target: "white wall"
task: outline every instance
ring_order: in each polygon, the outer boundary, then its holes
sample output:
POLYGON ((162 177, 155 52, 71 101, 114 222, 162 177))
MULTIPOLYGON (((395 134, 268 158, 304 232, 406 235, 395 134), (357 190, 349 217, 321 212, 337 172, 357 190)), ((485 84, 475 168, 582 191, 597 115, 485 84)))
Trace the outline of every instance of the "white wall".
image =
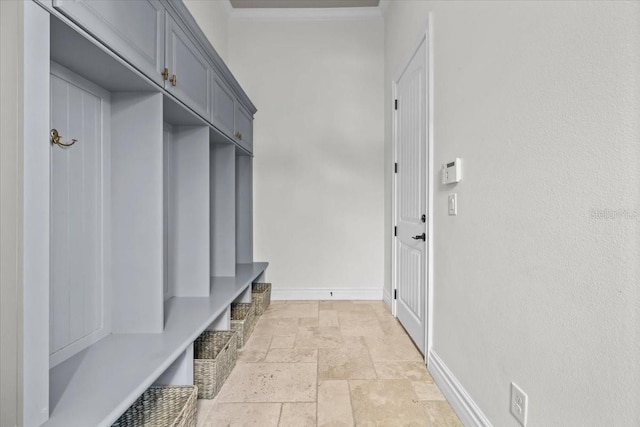
POLYGON ((0 133, 2 140, 0 147, 0 425, 5 426, 21 425, 22 399, 22 373, 20 367, 21 354, 20 347, 21 342, 22 266, 22 93, 22 21, 23 11, 22 2, 2 1, 0 5, 0 75, 4 77, 0 81, 0 133))
POLYGON ((329 291, 334 291, 334 297, 371 296, 382 297, 383 273, 383 191, 384 187, 383 158, 384 137, 383 110, 383 21, 379 18, 353 21, 230 21, 229 26, 229 64, 232 71, 259 110, 255 118, 254 203, 254 259, 269 261, 268 279, 273 283, 275 297, 329 297, 329 291))
MULTIPOLYGON (((640 426, 640 363, 640 295, 639 246, 640 196, 640 2, 440 2, 391 0, 385 25, 386 165, 391 165, 391 78, 425 29, 428 13, 433 12, 435 165, 459 156, 464 159, 464 180, 456 186, 436 185, 434 222, 435 266, 434 349, 495 427, 518 425, 509 412, 510 381, 515 381, 529 395, 529 426, 640 426), (594 209, 629 209, 634 218, 596 219, 594 209), (446 196, 451 191, 458 192, 459 216, 446 216, 446 196)), ((390 170, 386 170, 386 214, 390 218, 390 170)), ((387 255, 387 284, 390 279, 387 255)))
POLYGON ((228 38, 228 14, 231 7, 227 0, 183 0, 185 4, 193 16, 203 32, 207 37, 216 51, 225 62, 227 62, 228 38))

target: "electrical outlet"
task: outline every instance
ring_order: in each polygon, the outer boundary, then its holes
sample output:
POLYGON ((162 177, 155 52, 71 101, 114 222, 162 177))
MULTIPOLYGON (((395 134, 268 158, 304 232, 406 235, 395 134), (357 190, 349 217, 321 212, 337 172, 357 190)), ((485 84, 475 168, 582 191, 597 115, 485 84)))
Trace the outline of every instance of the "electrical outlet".
POLYGON ((520 423, 524 427, 526 427, 527 421, 528 402, 528 398, 526 394, 522 389, 512 382, 511 385, 511 401, 510 410, 513 415, 520 423))

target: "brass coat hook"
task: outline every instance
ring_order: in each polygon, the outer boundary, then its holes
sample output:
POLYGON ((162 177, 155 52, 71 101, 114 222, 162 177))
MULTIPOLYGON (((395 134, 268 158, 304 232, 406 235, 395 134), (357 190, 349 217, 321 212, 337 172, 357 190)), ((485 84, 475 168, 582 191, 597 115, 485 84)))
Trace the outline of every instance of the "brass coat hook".
POLYGON ((70 143, 64 143, 61 141, 61 137, 58 132, 56 128, 52 129, 50 133, 51 137, 51 143, 63 147, 69 147, 75 144, 77 141, 76 139, 72 139, 70 143))

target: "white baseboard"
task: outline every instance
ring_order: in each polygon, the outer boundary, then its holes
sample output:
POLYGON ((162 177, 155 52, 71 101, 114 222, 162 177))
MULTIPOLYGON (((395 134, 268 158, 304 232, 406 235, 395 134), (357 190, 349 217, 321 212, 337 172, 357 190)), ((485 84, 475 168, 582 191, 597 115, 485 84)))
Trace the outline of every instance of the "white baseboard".
POLYGON ((392 298, 392 293, 390 289, 384 288, 383 291, 383 300, 387 306, 391 309, 392 307, 392 303, 393 299, 392 298))
POLYGON ((431 349, 429 353, 427 366, 434 380, 443 393, 462 422, 465 427, 492 427, 492 425, 458 380, 435 352, 431 349))
POLYGON ((271 300, 383 300, 383 291, 382 286, 378 288, 350 288, 346 289, 337 287, 333 288, 290 289, 283 289, 271 288, 271 300))

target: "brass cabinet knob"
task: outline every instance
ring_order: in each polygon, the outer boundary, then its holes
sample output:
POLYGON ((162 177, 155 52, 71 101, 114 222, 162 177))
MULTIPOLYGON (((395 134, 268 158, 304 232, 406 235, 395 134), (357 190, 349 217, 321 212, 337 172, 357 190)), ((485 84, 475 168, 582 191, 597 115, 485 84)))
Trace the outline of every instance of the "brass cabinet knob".
POLYGON ((177 84, 177 77, 175 74, 171 77, 170 81, 171 85, 175 87, 177 84))
POLYGON ((168 68, 165 67, 161 74, 163 77, 163 78, 165 81, 169 79, 169 72, 168 68))

